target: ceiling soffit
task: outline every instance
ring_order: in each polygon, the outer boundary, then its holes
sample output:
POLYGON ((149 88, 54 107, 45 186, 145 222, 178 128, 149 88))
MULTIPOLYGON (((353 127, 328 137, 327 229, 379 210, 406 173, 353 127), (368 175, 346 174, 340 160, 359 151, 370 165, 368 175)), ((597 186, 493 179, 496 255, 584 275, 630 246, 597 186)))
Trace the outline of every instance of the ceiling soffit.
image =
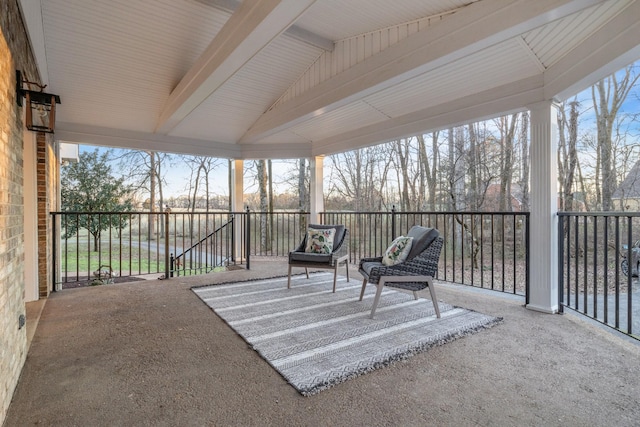
POLYGON ((394 26, 337 41, 332 51, 322 53, 318 59, 297 80, 270 109, 271 109, 302 94, 313 87, 323 82, 377 54, 411 35, 424 30, 433 24, 456 12, 452 11, 433 16, 426 17, 394 26))
MULTIPOLYGON (((454 99, 466 97, 478 92, 544 72, 547 67, 582 43, 590 35, 584 28, 599 28, 632 2, 622 1, 614 4, 598 5, 525 34, 495 45, 389 88, 385 89, 358 101, 291 127, 287 130, 305 140, 319 141, 342 133, 353 128, 352 123, 356 122, 365 126, 391 118, 397 117, 454 99)), ((322 81, 322 69, 337 69, 329 64, 341 63, 341 46, 333 52, 323 54, 321 58, 283 97, 279 103, 289 100, 292 92, 300 95, 322 81), (333 58, 325 65, 323 58, 333 58), (317 64, 322 64, 318 73, 317 64)), ((374 45, 363 37, 349 40, 359 52, 363 51, 362 46, 374 45)), ((405 36, 394 40, 396 42, 420 30, 400 32, 396 26, 391 32, 405 36)), ((380 40, 380 34, 389 34, 385 31, 374 34, 373 40, 380 40)), ((359 62, 367 58, 365 52, 359 62)), ((384 43, 384 49, 392 44, 384 43)), ((281 139, 284 133, 278 134, 281 139)))
POLYGON ((421 30, 411 34, 407 31, 406 37, 360 62, 352 59, 360 52, 350 52, 352 65, 341 72, 337 72, 337 48, 329 54, 336 61, 324 67, 336 73, 325 80, 317 79, 317 84, 310 78, 303 77, 302 81, 309 82, 309 88, 292 98, 280 102, 260 117, 241 139, 240 143, 254 143, 268 136, 311 119, 317 120, 319 116, 413 79, 505 41, 537 28, 552 17, 558 19, 571 15, 599 2, 595 1, 545 1, 533 2, 521 0, 512 2, 494 1, 485 1, 472 4, 421 30))
POLYGON ((582 89, 608 74, 640 57, 640 0, 401 0, 354 0, 347 2, 340 0, 150 0, 94 2, 88 8, 83 0, 43 0, 41 17, 51 90, 63 96, 56 136, 74 141, 137 147, 167 147, 175 140, 175 151, 239 157, 295 157, 343 151, 449 125, 524 108, 531 103, 582 89), (96 110, 94 99, 100 99, 100 110, 96 110), (361 14, 347 13, 353 8, 361 14))

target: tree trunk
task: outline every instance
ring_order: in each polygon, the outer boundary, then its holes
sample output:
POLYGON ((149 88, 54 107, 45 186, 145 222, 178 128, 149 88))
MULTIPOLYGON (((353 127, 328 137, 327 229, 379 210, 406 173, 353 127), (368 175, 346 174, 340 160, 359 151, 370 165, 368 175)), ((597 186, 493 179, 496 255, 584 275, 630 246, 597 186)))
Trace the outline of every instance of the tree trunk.
MULTIPOLYGON (((582 173, 581 167, 579 162, 578 161, 577 166, 578 178, 581 190, 582 193, 586 195, 586 189, 585 180, 582 173)), ((586 212, 590 212, 589 204, 587 204, 585 199, 584 207, 586 212)))
POLYGON ((411 210, 411 203, 409 191, 410 179, 408 169, 408 160, 409 154, 408 139, 401 139, 394 142, 398 161, 399 176, 399 180, 401 187, 400 210, 406 212, 411 210))
POLYGON ((431 177, 429 183, 429 199, 432 210, 436 211, 436 194, 438 182, 438 177, 440 166, 440 154, 438 144, 439 132, 432 132, 432 146, 431 177))
POLYGON ((615 169, 615 160, 613 156, 612 131, 618 112, 636 81, 640 78, 640 74, 633 75, 633 65, 626 67, 620 79, 615 73, 592 86, 592 95, 597 127, 597 138, 598 152, 600 156, 602 210, 609 211, 613 209, 612 196, 617 184, 615 169))
POLYGON ((202 169, 201 165, 197 169, 195 181, 194 185, 193 198, 191 205, 191 213, 189 222, 190 222, 189 228, 190 234, 193 237, 194 232, 195 214, 197 199, 200 176, 202 169))
POLYGON ((421 211, 426 209, 427 189, 428 176, 429 172, 428 165, 428 158, 426 150, 426 145, 424 139, 424 135, 417 135, 416 138, 417 142, 418 164, 418 188, 416 202, 417 210, 421 211))
POLYGON ((456 179, 456 170, 455 147, 454 129, 449 127, 447 136, 448 144, 448 175, 447 179, 448 183, 448 189, 449 197, 447 201, 448 206, 447 211, 453 211, 456 207, 455 185, 456 179))
POLYGON ((601 188, 602 192, 602 211, 610 211, 612 207, 612 203, 611 199, 615 184, 615 176, 612 169, 612 148, 610 130, 609 131, 610 116, 607 92, 605 89, 605 81, 603 79, 595 85, 597 90, 599 107, 599 113, 596 118, 597 130, 597 141, 600 148, 601 172, 602 184, 601 188))
POLYGON ((472 166, 469 169, 469 187, 467 192, 469 196, 469 209, 473 211, 479 210, 479 201, 478 177, 477 173, 479 164, 476 154, 477 140, 477 136, 475 130, 475 123, 471 123, 466 127, 468 128, 469 138, 468 164, 472 166))
POLYGON ((267 177, 267 169, 265 160, 258 160, 256 163, 260 202, 260 242, 262 251, 266 251, 269 233, 268 230, 268 220, 266 212, 268 211, 267 177))
MULTIPOLYGON (((161 172, 162 162, 163 158, 159 158, 157 164, 157 171, 154 171, 156 176, 158 190, 160 211, 165 212, 165 207, 163 191, 163 186, 161 176, 162 176, 161 172)), ((163 219, 160 223, 160 237, 165 237, 166 230, 165 229, 165 222, 163 219)))
POLYGON ((504 211, 512 211, 510 196, 511 194, 511 185, 513 170, 513 146, 515 131, 515 125, 517 121, 517 112, 510 117, 510 121, 508 117, 502 117, 502 146, 501 150, 502 156, 501 162, 500 185, 500 199, 499 210, 504 211))
POLYGON ((566 130, 567 126, 567 122, 565 110, 565 105, 564 102, 560 108, 559 106, 557 113, 558 135, 558 149, 557 156, 558 178, 561 188, 558 195, 559 197, 559 209, 567 212, 566 205, 566 199, 564 190, 566 181, 566 174, 565 170, 568 163, 568 152, 566 130))
POLYGON ((437 172, 439 166, 439 152, 437 143, 439 133, 434 131, 431 135, 432 148, 431 146, 431 158, 430 160, 427 154, 426 142, 424 136, 419 134, 418 139, 420 157, 419 160, 422 166, 421 168, 425 177, 428 196, 428 208, 432 211, 436 211, 437 172))
POLYGON ((228 195, 229 193, 228 200, 229 212, 233 212, 232 198, 233 196, 233 185, 232 183, 234 178, 233 175, 233 162, 230 158, 228 161, 228 195))
MULTIPOLYGON (((308 195, 307 197, 306 174, 306 160, 303 158, 299 159, 298 180, 298 209, 301 213, 307 211, 307 203, 308 195)), ((304 233, 307 227, 306 220, 306 216, 302 216, 300 222, 300 234, 304 233)))
POLYGON ((272 241, 273 239, 272 233, 274 232, 274 204, 273 183, 272 160, 269 158, 268 163, 268 209, 270 214, 269 219, 269 226, 267 239, 268 247, 270 251, 273 245, 272 241))
POLYGON ((521 211, 525 212, 529 211, 529 173, 530 169, 529 158, 529 149, 528 132, 529 124, 528 117, 529 117, 527 112, 522 112, 521 139, 521 177, 522 203, 521 211))
POLYGON ((152 151, 149 152, 150 164, 150 209, 151 215, 149 215, 149 226, 148 239, 152 240, 155 233, 155 215, 152 213, 155 211, 156 199, 156 173, 155 175, 156 167, 156 153, 152 151))
POLYGON ((205 212, 208 214, 210 210, 210 189, 209 176, 211 171, 209 166, 204 169, 205 189, 205 212))
POLYGON ((574 203, 574 197, 573 192, 575 177, 575 172, 578 160, 577 151, 578 127, 578 118, 579 114, 578 109, 579 103, 574 101, 570 103, 569 134, 567 152, 567 162, 565 165, 565 172, 566 172, 564 193, 565 205, 565 211, 571 211, 575 210, 574 203))

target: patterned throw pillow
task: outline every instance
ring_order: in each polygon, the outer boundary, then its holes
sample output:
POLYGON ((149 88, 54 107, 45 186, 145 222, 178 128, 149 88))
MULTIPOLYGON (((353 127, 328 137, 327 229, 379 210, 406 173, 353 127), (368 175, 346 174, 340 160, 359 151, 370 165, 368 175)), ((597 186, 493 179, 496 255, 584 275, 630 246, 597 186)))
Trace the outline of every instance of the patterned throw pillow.
POLYGON ((305 252, 309 253, 330 254, 333 250, 333 242, 336 231, 336 228, 322 229, 317 229, 309 228, 307 231, 307 238, 305 252))
POLYGON ((392 266, 402 262, 407 259, 409 253, 412 247, 413 237, 400 236, 396 238, 385 252, 382 259, 382 263, 387 266, 392 266))

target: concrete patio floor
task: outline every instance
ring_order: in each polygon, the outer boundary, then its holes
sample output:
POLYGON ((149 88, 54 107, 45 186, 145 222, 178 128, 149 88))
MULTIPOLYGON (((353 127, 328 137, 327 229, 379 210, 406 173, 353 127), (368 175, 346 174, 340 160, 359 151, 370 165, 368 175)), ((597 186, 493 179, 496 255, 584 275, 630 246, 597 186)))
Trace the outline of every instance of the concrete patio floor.
MULTIPOLYGON (((522 298, 453 285, 438 285, 438 299, 505 319, 493 328, 432 349, 401 362, 351 380, 308 398, 300 395, 189 289, 193 286, 283 275, 287 272, 285 262, 252 262, 252 271, 240 270, 195 277, 147 281, 68 290, 53 294, 45 304, 4 426, 49 426, 383 426, 500 425, 631 426, 640 424, 640 347, 637 342, 620 337, 574 315, 548 315, 524 309, 522 298)), ((353 270, 352 280, 360 281, 360 276, 353 270)))

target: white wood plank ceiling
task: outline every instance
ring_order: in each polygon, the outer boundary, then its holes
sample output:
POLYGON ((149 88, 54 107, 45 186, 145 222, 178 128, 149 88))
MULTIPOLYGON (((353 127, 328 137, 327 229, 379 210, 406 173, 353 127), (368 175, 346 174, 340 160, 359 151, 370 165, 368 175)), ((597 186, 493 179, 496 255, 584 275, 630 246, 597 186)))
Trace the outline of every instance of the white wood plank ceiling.
POLYGON ((239 158, 290 158, 329 154, 521 109, 536 102, 569 96, 628 63, 640 59, 640 0, 134 0, 47 0, 34 7, 35 0, 20 0, 46 89, 63 97, 57 113, 56 137, 63 141, 239 158))

